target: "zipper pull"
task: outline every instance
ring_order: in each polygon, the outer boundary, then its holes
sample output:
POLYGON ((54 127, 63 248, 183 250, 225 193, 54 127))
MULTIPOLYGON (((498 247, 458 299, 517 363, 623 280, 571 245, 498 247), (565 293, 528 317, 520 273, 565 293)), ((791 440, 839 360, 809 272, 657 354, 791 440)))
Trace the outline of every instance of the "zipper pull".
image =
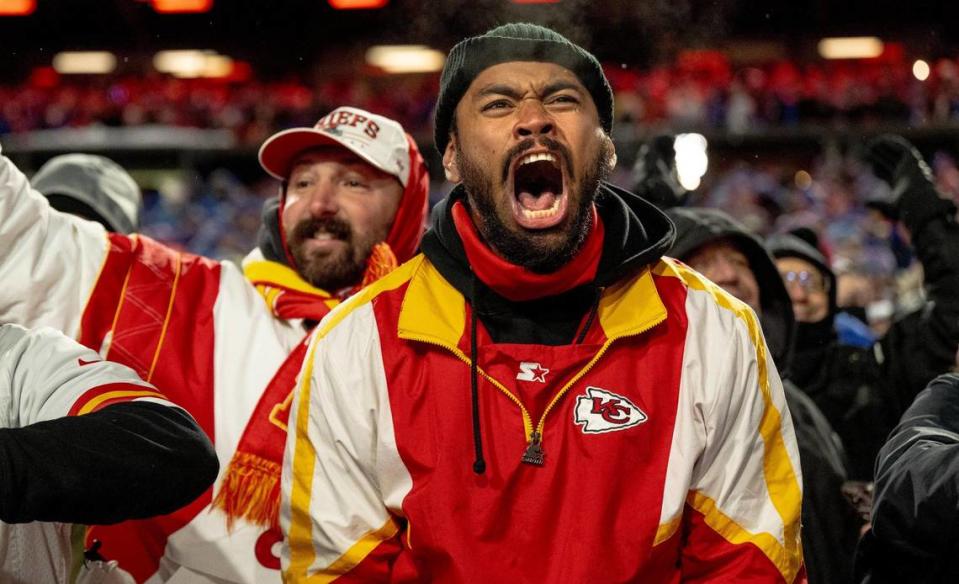
POLYGON ((526 448, 522 458, 522 463, 538 466, 543 466, 545 454, 541 445, 541 440, 542 438, 539 432, 533 431, 531 435, 530 441, 526 448))

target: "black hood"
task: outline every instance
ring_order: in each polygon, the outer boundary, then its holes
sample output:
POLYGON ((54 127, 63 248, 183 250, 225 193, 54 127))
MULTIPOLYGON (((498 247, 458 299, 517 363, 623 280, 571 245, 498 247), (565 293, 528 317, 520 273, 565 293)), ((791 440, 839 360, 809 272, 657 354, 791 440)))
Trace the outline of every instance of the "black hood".
MULTIPOLYGON (((657 260, 670 248, 675 237, 675 227, 664 213, 638 196, 614 185, 603 182, 595 203, 605 231, 603 251, 593 286, 605 287, 657 260)), ((424 236, 422 250, 455 287, 470 299, 470 289, 460 281, 469 277, 470 271, 462 244, 452 219, 452 206, 457 201, 465 201, 466 195, 462 185, 458 185, 432 211, 430 228, 424 236)))
POLYGON ((471 302, 497 342, 517 342, 549 344, 564 344, 570 342, 570 331, 575 331, 581 317, 598 298, 599 289, 622 279, 658 260, 672 244, 675 236, 675 229, 668 217, 654 206, 628 191, 604 182, 596 199, 597 211, 603 222, 605 234, 602 254, 594 281, 559 295, 526 302, 512 302, 500 296, 474 277, 452 218, 453 203, 467 199, 464 188, 460 184, 434 208, 431 218, 431 226, 423 238, 421 249, 446 279, 471 302))
POLYGON ((785 376, 789 364, 795 332, 795 322, 790 298, 773 259, 763 245, 759 237, 728 215, 718 210, 703 208, 674 208, 666 212, 676 225, 677 237, 669 255, 684 261, 703 245, 725 239, 734 244, 747 258, 760 289, 760 303, 762 312, 759 316, 767 343, 781 376, 785 376))
POLYGON ((257 244, 265 259, 283 264, 289 265, 284 249, 280 229, 279 213, 280 201, 279 196, 269 198, 265 201, 261 213, 261 224, 257 236, 257 244))
POLYGON ((827 283, 829 302, 829 314, 827 318, 831 319, 837 313, 837 285, 835 273, 831 269, 824 255, 817 249, 802 239, 792 234, 779 234, 767 239, 767 248, 774 258, 794 257, 811 263, 818 269, 827 283))

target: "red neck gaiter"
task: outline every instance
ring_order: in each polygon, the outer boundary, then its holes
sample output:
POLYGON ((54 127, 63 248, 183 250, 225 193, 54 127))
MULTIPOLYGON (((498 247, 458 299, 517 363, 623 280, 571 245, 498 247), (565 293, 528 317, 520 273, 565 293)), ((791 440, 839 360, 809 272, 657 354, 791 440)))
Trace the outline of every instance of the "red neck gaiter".
POLYGON ((593 225, 580 251, 565 265, 552 274, 538 274, 511 263, 497 255, 480 237, 467 210, 460 200, 452 206, 452 218, 463 245, 465 253, 475 275, 498 294, 511 301, 526 301, 556 295, 590 282, 595 278, 603 248, 604 228, 595 206, 591 207, 593 225))

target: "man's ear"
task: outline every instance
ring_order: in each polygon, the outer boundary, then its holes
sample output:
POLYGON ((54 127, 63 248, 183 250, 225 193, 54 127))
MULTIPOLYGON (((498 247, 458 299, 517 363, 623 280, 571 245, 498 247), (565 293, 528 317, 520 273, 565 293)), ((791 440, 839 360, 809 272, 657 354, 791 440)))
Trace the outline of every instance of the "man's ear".
POLYGON ((607 133, 606 137, 609 141, 611 153, 609 169, 610 173, 615 170, 618 160, 615 143, 607 133))
POLYGON ((456 135, 452 134, 443 154, 443 166, 446 179, 452 183, 457 184, 461 182, 460 170, 459 170, 456 159, 456 148, 458 147, 456 143, 456 135))

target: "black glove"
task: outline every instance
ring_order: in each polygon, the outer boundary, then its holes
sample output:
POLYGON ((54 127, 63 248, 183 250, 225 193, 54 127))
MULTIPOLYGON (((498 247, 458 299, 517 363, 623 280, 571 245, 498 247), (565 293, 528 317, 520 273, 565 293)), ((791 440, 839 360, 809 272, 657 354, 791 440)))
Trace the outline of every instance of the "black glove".
POLYGON ((661 209, 666 209, 684 205, 689 193, 679 183, 675 162, 674 135, 659 135, 642 145, 638 152, 632 175, 634 192, 661 209))
POLYGON ((871 167, 875 175, 890 186, 892 192, 886 197, 874 197, 869 199, 866 204, 879 210, 893 219, 901 219, 910 232, 915 233, 933 217, 949 215, 955 213, 955 206, 952 202, 942 198, 934 185, 932 172, 917 149, 909 142, 900 136, 888 134, 874 139, 866 146, 864 159, 871 167))
POLYGON ((874 139, 866 146, 865 159, 870 165, 875 175, 880 179, 894 187, 899 177, 905 174, 914 175, 918 173, 922 175, 931 182, 932 178, 931 171, 919 152, 912 144, 900 136, 891 134, 886 134, 874 139))

